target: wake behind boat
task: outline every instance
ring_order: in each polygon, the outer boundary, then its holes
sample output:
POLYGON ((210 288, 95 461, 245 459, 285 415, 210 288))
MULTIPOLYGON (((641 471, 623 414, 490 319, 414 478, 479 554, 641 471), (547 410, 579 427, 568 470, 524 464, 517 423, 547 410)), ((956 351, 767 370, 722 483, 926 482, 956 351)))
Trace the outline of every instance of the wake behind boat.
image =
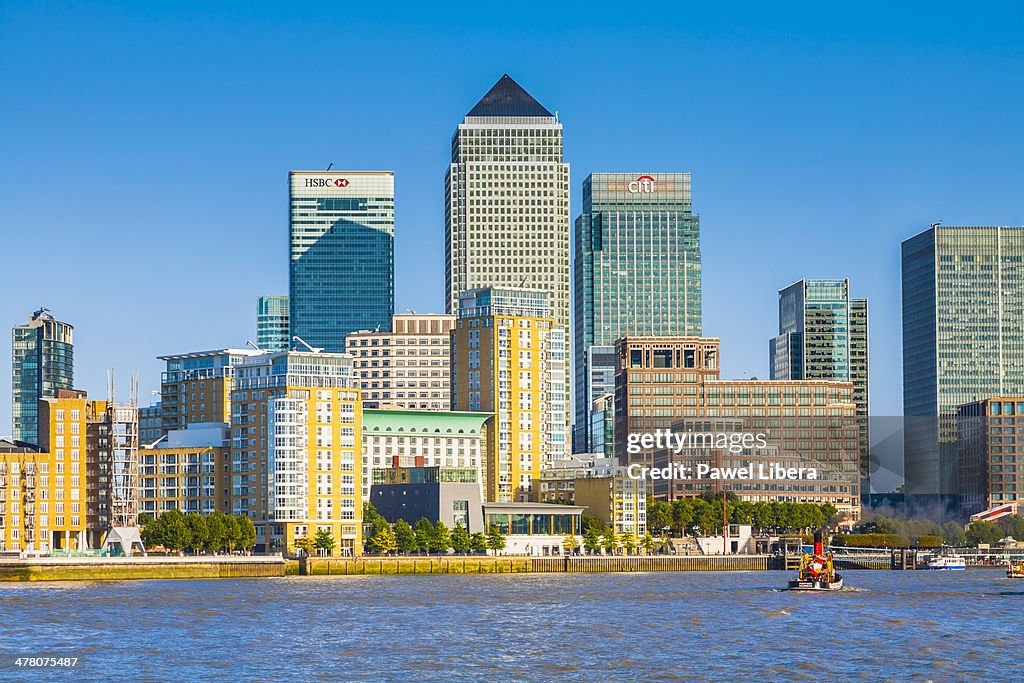
POLYGON ((797 578, 789 581, 787 589, 797 591, 837 591, 843 588, 843 577, 835 572, 833 553, 825 553, 823 543, 823 535, 820 531, 815 533, 813 553, 804 553, 797 578))

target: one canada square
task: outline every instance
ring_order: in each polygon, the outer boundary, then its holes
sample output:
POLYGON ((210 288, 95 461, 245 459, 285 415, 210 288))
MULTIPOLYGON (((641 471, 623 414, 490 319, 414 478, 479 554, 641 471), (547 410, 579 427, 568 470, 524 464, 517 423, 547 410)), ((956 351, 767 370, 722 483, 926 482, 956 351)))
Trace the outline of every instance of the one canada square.
POLYGON ((553 315, 559 328, 569 329, 570 285, 570 238, 569 165, 563 162, 562 126, 556 117, 506 74, 498 81, 465 117, 452 138, 452 162, 446 174, 445 246, 446 312, 457 312, 460 292, 486 286, 522 288, 545 291, 549 294, 553 315))

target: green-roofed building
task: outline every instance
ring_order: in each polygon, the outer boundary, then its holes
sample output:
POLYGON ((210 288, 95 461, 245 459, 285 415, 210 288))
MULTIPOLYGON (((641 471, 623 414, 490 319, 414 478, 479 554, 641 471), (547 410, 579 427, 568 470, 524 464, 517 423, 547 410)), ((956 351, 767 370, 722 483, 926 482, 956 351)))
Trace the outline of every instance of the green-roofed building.
POLYGON ((402 467, 449 467, 472 468, 478 473, 477 482, 482 481, 483 456, 486 452, 486 424, 493 414, 485 412, 459 412, 412 410, 364 409, 363 414, 363 500, 368 500, 375 469, 402 467))

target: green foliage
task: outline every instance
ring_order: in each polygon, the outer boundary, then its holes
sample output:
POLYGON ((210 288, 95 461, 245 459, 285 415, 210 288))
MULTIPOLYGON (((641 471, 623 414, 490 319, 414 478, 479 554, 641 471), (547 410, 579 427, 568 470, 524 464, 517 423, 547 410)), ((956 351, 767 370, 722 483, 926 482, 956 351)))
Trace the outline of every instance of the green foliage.
POLYGON ((188 547, 191 541, 185 515, 176 509, 165 511, 158 519, 161 530, 162 545, 169 550, 175 551, 182 550, 188 547))
POLYGON ((388 524, 379 528, 373 537, 373 550, 381 554, 388 555, 397 551, 399 546, 397 540, 396 535, 388 524))
POLYGON ((239 539, 238 543, 239 547, 245 550, 251 550, 255 545, 257 537, 255 527, 250 517, 241 514, 237 516, 239 531, 239 539))
POLYGON ((155 519, 153 515, 147 512, 143 512, 138 515, 138 523, 140 527, 144 527, 148 525, 153 523, 155 519))
POLYGON ((317 529, 314 539, 314 544, 317 549, 325 551, 324 554, 330 555, 337 544, 330 529, 317 529))
POLYGON ((573 554, 581 546, 575 535, 569 534, 565 534, 562 545, 567 554, 573 554))
POLYGON ((430 550, 431 546, 431 540, 434 534, 434 525, 425 517, 419 520, 414 527, 417 549, 421 552, 426 552, 430 550))
POLYGON ((429 544, 430 550, 443 554, 446 553, 451 546, 450 531, 443 521, 439 520, 434 526, 433 531, 430 535, 429 540, 429 544))
POLYGON ((452 531, 450 539, 452 548, 456 553, 463 554, 467 553, 470 549, 470 535, 466 528, 462 526, 461 521, 457 521, 455 526, 452 531))
POLYGON ((597 517, 584 514, 582 517, 581 521, 584 532, 589 529, 594 528, 599 532, 603 530, 604 526, 604 522, 597 517))
POLYGON ((649 496, 647 502, 647 524, 648 528, 660 533, 663 528, 673 526, 673 520, 672 505, 664 501, 658 501, 649 496))
POLYGON ((927 535, 927 534, 919 537, 916 541, 915 545, 919 548, 935 548, 943 546, 943 537, 936 535, 927 535))
POLYGON ((188 549, 194 552, 199 552, 204 548, 209 534, 207 522, 205 517, 196 512, 192 512, 185 516, 189 539, 187 546, 188 549))
POLYGON ((147 548, 162 546, 170 551, 188 550, 192 552, 230 550, 237 548, 250 549, 255 546, 256 538, 255 527, 251 519, 246 515, 230 516, 218 511, 205 515, 193 512, 186 515, 175 509, 167 511, 155 519, 149 518, 142 532, 142 539, 147 548))
POLYGON ((998 523, 1005 536, 1010 536, 1019 541, 1024 540, 1024 517, 1018 516, 1012 516, 1001 519, 998 523))
POLYGON ((293 546, 297 555, 300 551, 305 555, 310 556, 314 553, 316 546, 314 537, 305 536, 294 539, 293 546))
POLYGON ((401 553, 409 553, 418 550, 418 542, 414 531, 410 525, 403 519, 399 519, 394 526, 394 532, 396 540, 397 548, 401 553))
POLYGON ((884 533, 864 533, 860 534, 837 534, 832 539, 831 544, 835 546, 848 547, 875 548, 905 548, 910 546, 910 541, 906 536, 884 533))
POLYGON ((637 547, 635 536, 630 532, 626 532, 621 537, 620 542, 624 547, 628 554, 634 554, 637 547))
POLYGON ((216 551, 222 548, 226 545, 228 530, 227 531, 226 514, 218 510, 206 516, 207 534, 204 545, 207 550, 216 551))
POLYGON ((488 548, 487 537, 481 532, 474 532, 470 537, 470 550, 474 552, 485 552, 488 548))
POLYGON ((980 520, 970 524, 966 532, 966 536, 968 544, 973 545, 986 544, 993 545, 1003 538, 1003 531, 999 524, 990 521, 980 520))
POLYGON ((606 527, 603 531, 601 537, 601 545, 612 554, 615 554, 621 542, 613 527, 606 527))
POLYGON ((224 518, 224 524, 226 533, 225 538, 225 545, 228 551, 233 551, 239 546, 241 539, 241 529, 237 517, 226 515, 224 518))
POLYGON ((601 547, 601 532, 592 526, 591 528, 586 529, 583 535, 583 544, 587 551, 591 553, 596 553, 601 547))
POLYGON ((492 525, 488 530, 487 543, 488 548, 496 552, 505 549, 506 545, 506 540, 505 536, 497 527, 492 525))

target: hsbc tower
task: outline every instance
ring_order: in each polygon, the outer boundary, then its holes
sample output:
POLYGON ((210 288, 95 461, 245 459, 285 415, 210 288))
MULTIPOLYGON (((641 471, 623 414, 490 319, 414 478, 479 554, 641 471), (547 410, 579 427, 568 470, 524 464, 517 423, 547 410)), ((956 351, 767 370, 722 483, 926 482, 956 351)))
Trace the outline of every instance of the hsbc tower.
POLYGON ((374 329, 389 331, 394 308, 394 177, 391 171, 294 171, 289 173, 289 300, 290 334, 299 337, 309 345, 330 352, 345 353, 345 335, 359 330, 374 329))

